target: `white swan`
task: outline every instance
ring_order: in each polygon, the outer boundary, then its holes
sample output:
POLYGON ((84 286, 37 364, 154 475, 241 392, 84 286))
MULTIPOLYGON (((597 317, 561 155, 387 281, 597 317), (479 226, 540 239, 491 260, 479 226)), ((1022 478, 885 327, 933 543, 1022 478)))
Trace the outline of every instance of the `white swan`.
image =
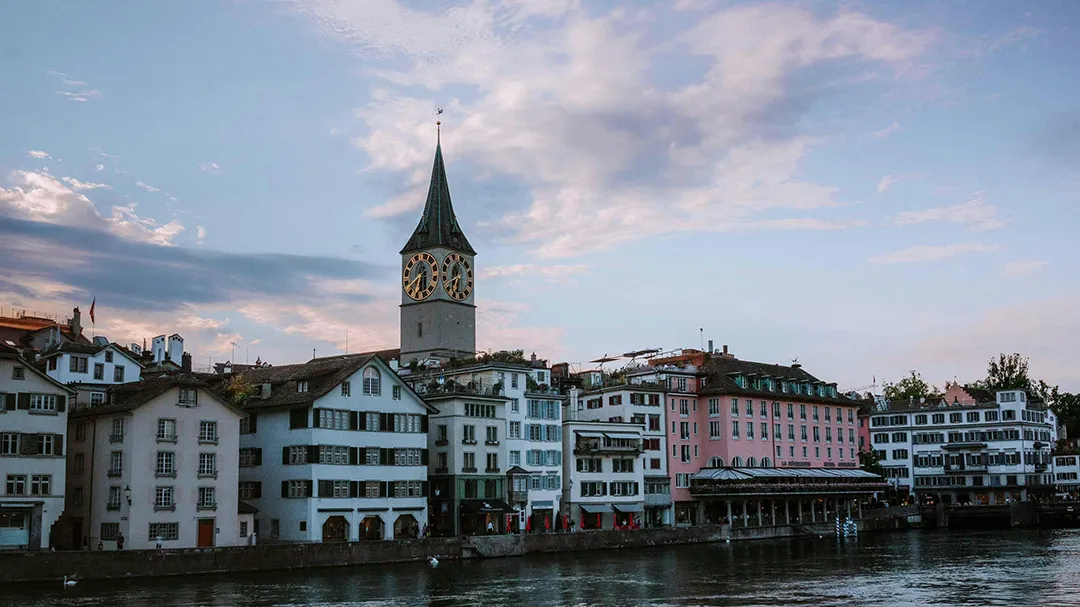
POLYGON ((433 567, 437 567, 439 563, 438 559, 435 557, 431 557, 429 561, 429 564, 433 567))
POLYGON ((63 585, 66 588, 75 586, 77 584, 77 580, 73 579, 69 579, 65 574, 64 578, 63 585))

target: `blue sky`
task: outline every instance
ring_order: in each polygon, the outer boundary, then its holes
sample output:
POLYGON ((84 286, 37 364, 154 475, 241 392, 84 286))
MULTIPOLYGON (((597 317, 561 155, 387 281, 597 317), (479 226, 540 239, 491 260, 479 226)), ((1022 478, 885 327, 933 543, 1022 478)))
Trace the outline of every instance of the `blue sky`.
POLYGON ((442 108, 444 151, 458 217, 477 251, 480 348, 517 348, 576 363, 637 348, 698 346, 701 333, 745 358, 780 363, 796 358, 818 376, 851 388, 918 369, 934 383, 981 378, 986 360, 1004 350, 1030 356, 1034 375, 1080 389, 1080 291, 1076 284, 1080 190, 1079 9, 1073 2, 802 2, 483 0, 434 3, 402 0, 284 0, 206 3, 9 3, 0 13, 8 27, 0 46, 0 256, 0 305, 60 313, 98 298, 96 331, 123 343, 177 330, 199 362, 249 357, 284 363, 344 351, 347 332, 350 351, 397 346, 398 251, 418 219, 433 155, 435 108, 442 108))

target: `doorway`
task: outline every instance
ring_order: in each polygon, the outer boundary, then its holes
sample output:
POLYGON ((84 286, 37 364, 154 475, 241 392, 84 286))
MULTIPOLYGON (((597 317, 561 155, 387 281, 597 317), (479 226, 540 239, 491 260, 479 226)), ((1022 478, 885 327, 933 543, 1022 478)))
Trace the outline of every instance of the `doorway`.
POLYGON ((322 530, 322 539, 324 542, 337 541, 347 541, 349 538, 349 524, 344 516, 336 515, 328 518, 323 525, 322 530))
POLYGON ((197 547, 213 547, 214 543, 215 519, 199 519, 198 522, 197 543, 197 547))

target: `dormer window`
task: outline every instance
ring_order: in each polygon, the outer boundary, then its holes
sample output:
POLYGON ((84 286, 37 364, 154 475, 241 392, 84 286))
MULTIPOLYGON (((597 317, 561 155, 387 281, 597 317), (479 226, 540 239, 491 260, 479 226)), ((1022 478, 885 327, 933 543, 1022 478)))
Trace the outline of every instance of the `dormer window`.
POLYGON ((105 354, 105 363, 109 363, 113 362, 113 352, 111 351, 106 351, 105 354))
POLYGON ((308 392, 308 380, 297 380, 297 393, 304 393, 308 392))

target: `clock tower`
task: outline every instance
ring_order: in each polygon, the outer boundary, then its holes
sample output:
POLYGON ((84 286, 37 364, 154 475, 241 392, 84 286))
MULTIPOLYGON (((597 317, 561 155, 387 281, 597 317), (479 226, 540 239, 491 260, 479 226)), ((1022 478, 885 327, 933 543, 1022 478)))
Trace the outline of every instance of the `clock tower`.
POLYGON ((473 264, 476 253, 460 228, 453 210, 440 143, 437 144, 427 199, 420 221, 400 253, 402 258, 400 321, 400 361, 404 365, 412 360, 461 358, 474 356, 476 348, 475 327, 474 280, 475 270, 473 264))

